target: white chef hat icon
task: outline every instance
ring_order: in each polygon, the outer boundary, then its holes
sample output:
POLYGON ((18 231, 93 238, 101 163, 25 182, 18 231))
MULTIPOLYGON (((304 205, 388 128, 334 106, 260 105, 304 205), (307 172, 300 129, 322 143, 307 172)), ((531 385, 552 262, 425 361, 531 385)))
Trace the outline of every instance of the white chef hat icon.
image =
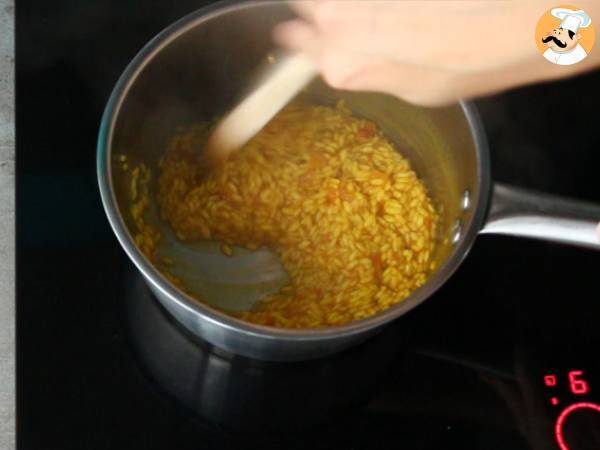
POLYGON ((580 28, 584 28, 588 27, 591 23, 591 18, 585 11, 581 10, 573 10, 566 8, 555 8, 551 10, 551 14, 561 20, 560 28, 566 29, 576 33, 580 28))

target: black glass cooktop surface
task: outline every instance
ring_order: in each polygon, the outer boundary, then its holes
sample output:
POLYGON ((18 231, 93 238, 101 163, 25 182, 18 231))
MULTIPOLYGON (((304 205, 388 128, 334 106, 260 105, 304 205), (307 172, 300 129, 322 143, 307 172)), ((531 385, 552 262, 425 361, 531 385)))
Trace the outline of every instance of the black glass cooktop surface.
MULTIPOLYGON (((49 2, 26 0, 17 5, 18 301, 18 446, 22 449, 299 449, 303 448, 392 449, 561 449, 600 449, 600 364, 598 360, 600 306, 597 286, 600 253, 540 242, 498 236, 481 236, 461 268, 435 296, 367 342, 333 357, 302 363, 266 363, 231 355, 200 341, 180 328, 155 301, 112 234, 101 205, 95 177, 95 146, 100 117, 113 85, 128 62, 147 41, 168 24, 209 2, 108 1, 81 2, 61 0, 49 2)), ((597 131, 598 71, 566 81, 535 86, 477 101, 490 143, 495 180, 600 203, 597 169, 600 165, 600 135, 597 131)))

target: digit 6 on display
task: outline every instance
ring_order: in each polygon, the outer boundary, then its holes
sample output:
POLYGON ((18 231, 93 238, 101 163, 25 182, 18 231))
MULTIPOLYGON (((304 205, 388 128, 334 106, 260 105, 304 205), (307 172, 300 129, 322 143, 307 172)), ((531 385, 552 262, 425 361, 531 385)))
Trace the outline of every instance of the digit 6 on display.
POLYGON ((573 370, 568 373, 570 389, 573 394, 584 394, 588 392, 589 388, 588 384, 581 376, 583 375, 583 371, 579 370, 573 370))

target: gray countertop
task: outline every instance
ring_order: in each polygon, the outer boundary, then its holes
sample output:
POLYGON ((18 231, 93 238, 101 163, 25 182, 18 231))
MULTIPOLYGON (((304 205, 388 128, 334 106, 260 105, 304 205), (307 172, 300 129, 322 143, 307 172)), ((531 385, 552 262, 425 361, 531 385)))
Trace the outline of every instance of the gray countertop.
POLYGON ((15 243, 14 226, 15 216, 14 193, 15 170, 14 147, 15 142, 14 119, 14 0, 0 0, 0 221, 0 386, 0 449, 15 449, 15 296, 14 257, 15 243))

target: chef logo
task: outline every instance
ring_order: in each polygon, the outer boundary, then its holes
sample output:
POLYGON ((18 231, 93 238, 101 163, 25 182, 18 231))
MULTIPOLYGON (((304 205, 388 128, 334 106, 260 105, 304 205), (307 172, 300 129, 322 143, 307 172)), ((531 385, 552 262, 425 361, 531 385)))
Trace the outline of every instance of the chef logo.
POLYGON ((558 65, 571 65, 579 62, 586 58, 594 45, 595 33, 591 17, 583 10, 570 6, 561 6, 549 10, 540 18, 536 30, 536 43, 540 52, 548 61, 558 65))

